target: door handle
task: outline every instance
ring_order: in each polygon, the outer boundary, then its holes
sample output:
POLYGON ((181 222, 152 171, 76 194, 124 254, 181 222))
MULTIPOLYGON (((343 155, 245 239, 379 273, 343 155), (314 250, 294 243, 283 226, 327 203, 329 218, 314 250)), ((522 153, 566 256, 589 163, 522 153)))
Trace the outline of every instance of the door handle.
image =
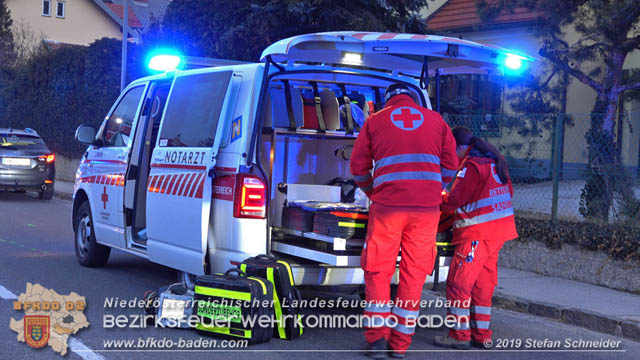
POLYGON ((120 159, 124 159, 127 155, 127 153, 123 153, 116 156, 118 157, 116 158, 120 159))

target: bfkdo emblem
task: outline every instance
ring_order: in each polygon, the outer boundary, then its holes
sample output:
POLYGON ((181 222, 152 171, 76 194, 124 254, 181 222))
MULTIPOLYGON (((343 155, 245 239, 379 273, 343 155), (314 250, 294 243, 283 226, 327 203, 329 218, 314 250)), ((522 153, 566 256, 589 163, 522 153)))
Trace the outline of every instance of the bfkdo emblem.
POLYGON ((23 320, 24 322, 24 330, 25 332, 24 337, 26 342, 30 347, 37 348, 44 347, 48 342, 50 335, 50 317, 48 316, 25 315, 23 320))

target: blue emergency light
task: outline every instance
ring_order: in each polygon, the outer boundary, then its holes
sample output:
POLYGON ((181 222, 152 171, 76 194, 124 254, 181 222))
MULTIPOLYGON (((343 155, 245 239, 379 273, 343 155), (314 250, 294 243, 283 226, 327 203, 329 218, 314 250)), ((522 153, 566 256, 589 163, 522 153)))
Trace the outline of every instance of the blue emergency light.
POLYGON ((505 64, 506 67, 512 70, 519 70, 521 69, 523 65, 522 61, 522 57, 518 55, 510 53, 506 55, 505 64))
POLYGON ((163 72, 171 71, 179 68, 183 62, 183 57, 175 53, 161 52, 158 51, 149 57, 148 68, 154 71, 163 72))

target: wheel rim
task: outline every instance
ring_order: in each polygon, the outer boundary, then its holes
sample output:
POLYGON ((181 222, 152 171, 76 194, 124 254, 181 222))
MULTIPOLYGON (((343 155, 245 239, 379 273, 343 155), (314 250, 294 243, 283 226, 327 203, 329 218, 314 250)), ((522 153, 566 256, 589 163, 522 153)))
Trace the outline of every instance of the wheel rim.
POLYGON ((78 228, 76 232, 76 237, 77 247, 79 251, 81 256, 86 257, 89 250, 89 248, 91 233, 91 225, 89 216, 86 213, 81 219, 78 225, 78 228))

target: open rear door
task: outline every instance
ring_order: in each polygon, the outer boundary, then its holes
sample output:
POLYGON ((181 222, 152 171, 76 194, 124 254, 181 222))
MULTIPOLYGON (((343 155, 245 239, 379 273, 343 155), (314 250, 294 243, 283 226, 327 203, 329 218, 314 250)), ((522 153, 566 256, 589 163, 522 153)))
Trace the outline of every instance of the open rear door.
POLYGON ((189 273, 199 275, 204 274, 204 264, 208 237, 213 173, 216 157, 231 101, 227 95, 232 86, 232 71, 207 69, 200 72, 176 75, 161 124, 157 145, 153 151, 147 196, 147 247, 149 260, 189 273))
POLYGON ((262 60, 269 56, 276 62, 318 62, 326 64, 343 64, 378 69, 419 77, 422 73, 425 57, 428 63, 427 70, 432 77, 438 70, 440 75, 457 74, 465 74, 500 73, 522 67, 535 58, 507 49, 456 38, 430 35, 386 33, 352 32, 326 32, 296 36, 279 41, 268 47, 262 54, 262 60))

